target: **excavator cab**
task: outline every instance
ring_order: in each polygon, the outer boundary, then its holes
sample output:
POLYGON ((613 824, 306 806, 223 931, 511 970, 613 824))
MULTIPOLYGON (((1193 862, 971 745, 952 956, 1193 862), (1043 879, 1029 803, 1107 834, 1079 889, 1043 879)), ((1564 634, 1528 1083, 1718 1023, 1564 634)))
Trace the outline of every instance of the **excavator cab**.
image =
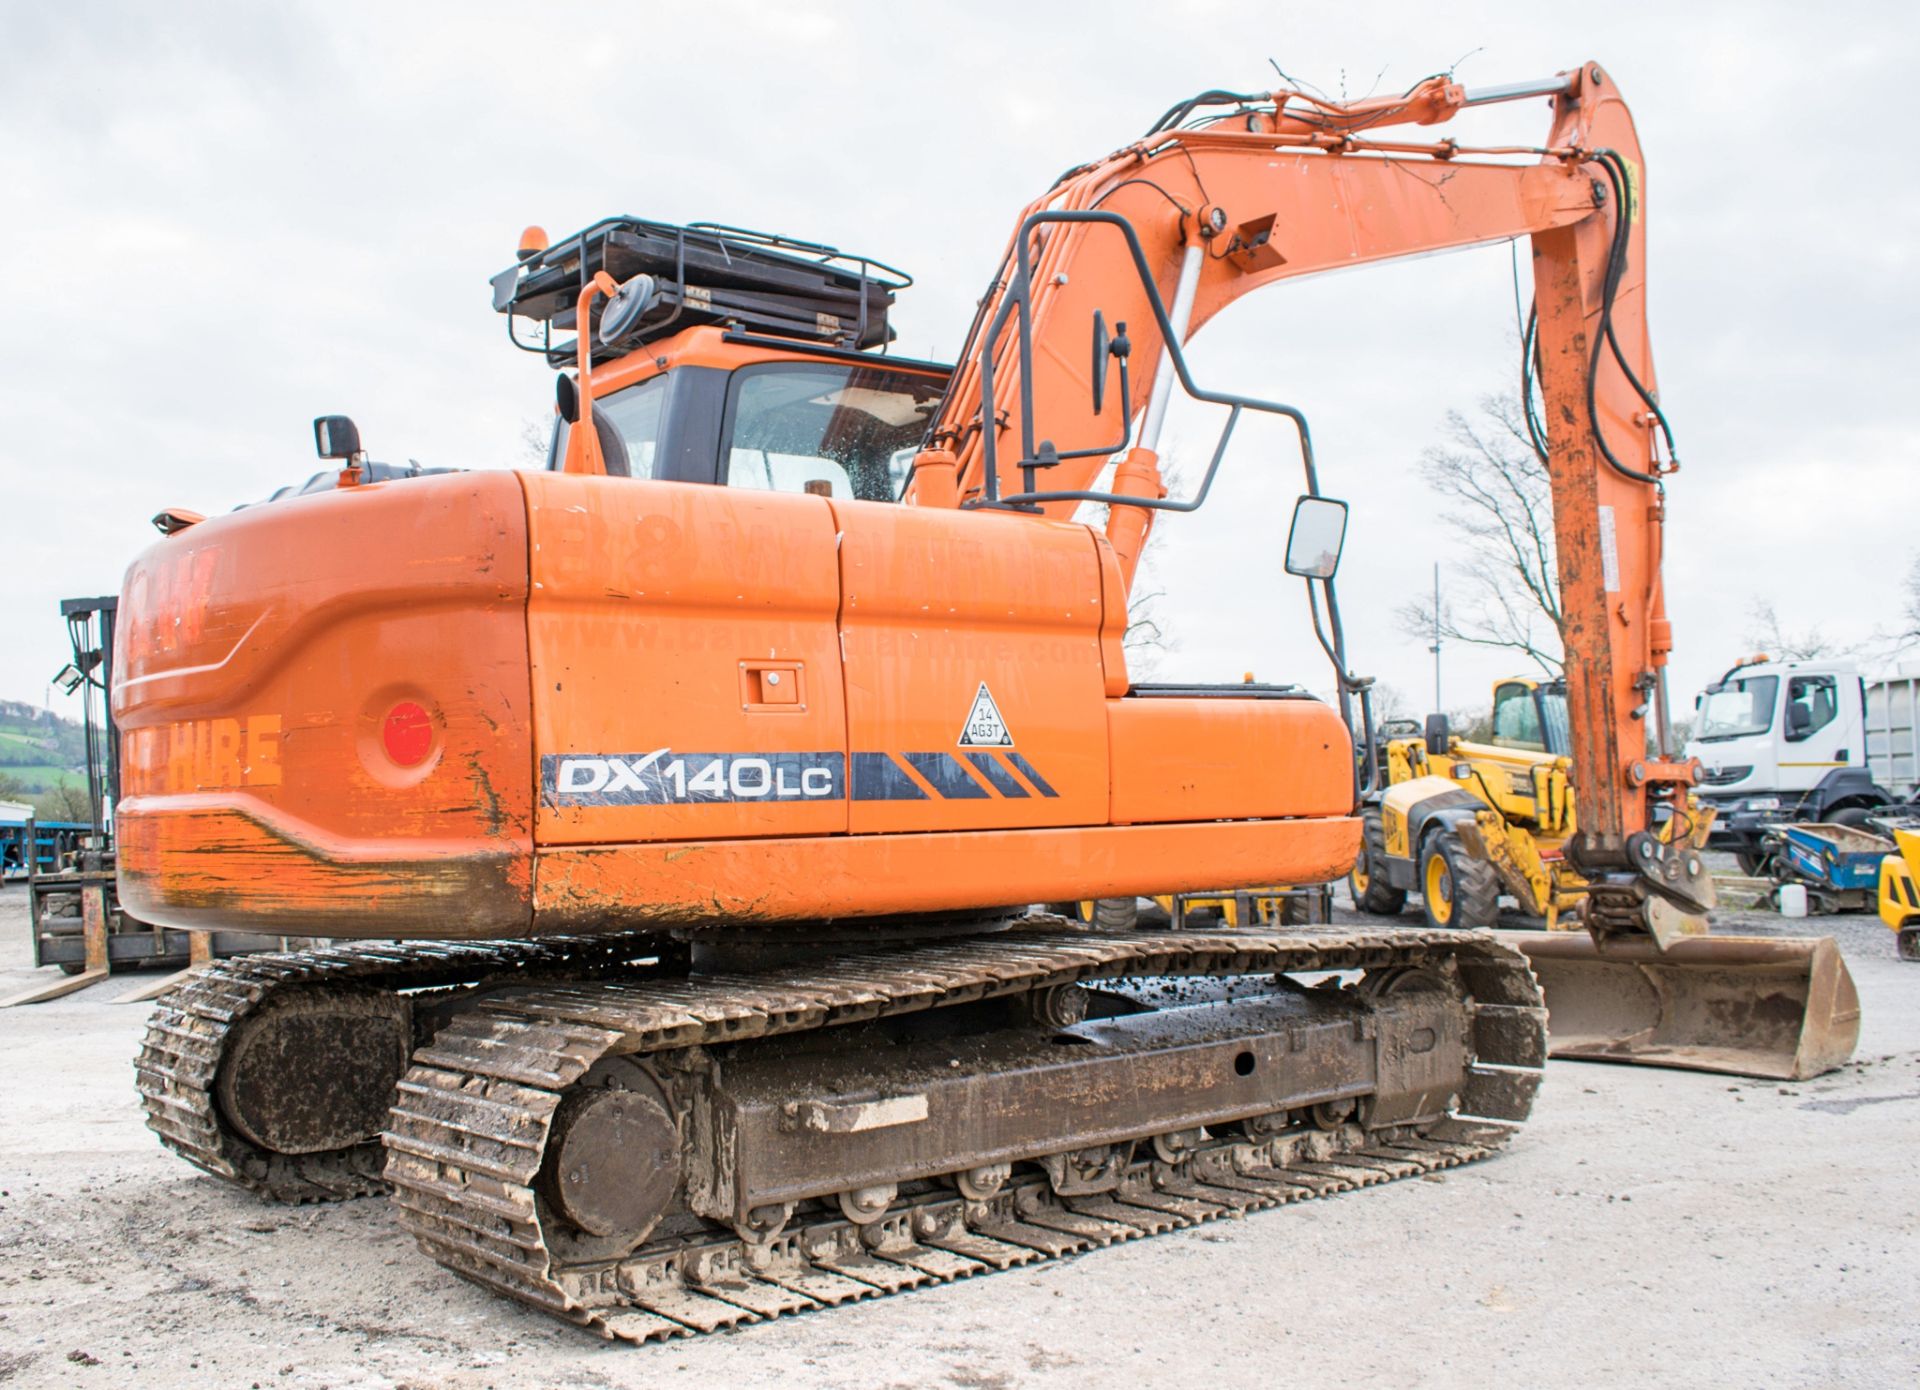
MULTIPOLYGON (((729 486, 881 502, 896 501, 947 379, 944 367, 930 363, 882 367, 799 355, 728 343, 724 329, 690 328, 642 360, 607 370, 592 409, 607 423, 597 432, 608 475, 729 486), (738 366, 710 365, 735 357, 738 366)), ((546 466, 565 472, 573 421, 557 410, 546 466)))
POLYGON ((897 292, 912 283, 904 273, 824 245, 708 224, 672 225, 615 217, 550 246, 538 228, 522 240, 537 246, 494 279, 494 308, 507 317, 513 343, 575 373, 560 375, 547 469, 882 502, 898 500, 951 375, 949 365, 879 356, 893 335, 886 316, 897 292), (584 394, 592 421, 593 449, 573 440, 584 394))

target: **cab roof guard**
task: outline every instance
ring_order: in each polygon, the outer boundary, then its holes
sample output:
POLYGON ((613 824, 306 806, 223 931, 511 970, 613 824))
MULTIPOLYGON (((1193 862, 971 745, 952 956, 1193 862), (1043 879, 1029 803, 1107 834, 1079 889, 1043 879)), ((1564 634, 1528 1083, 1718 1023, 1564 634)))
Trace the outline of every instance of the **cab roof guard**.
POLYGON ((851 350, 882 348, 895 337, 886 320, 897 291, 913 284, 910 276, 884 263, 822 244, 705 221, 681 226, 616 215, 526 256, 492 278, 494 310, 507 316, 510 339, 523 350, 540 353, 555 367, 567 365, 577 353, 574 337, 555 340, 555 331, 578 333, 576 302, 583 286, 602 270, 623 285, 640 275, 652 276, 654 289, 630 328, 610 342, 595 342, 594 360, 610 360, 685 327, 712 324, 851 350), (515 322, 522 318, 540 325, 537 338, 523 339, 515 322))

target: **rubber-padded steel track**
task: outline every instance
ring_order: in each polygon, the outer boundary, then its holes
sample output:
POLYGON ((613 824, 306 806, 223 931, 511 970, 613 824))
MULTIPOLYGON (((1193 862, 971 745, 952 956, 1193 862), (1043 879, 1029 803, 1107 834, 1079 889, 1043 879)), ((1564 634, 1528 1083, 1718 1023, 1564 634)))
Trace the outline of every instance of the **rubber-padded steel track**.
POLYGON ((293 1156, 264 1152, 235 1131, 219 1110, 214 1088, 225 1048, 239 1026, 270 1002, 306 991, 371 988, 409 990, 466 985, 492 979, 591 974, 658 946, 658 938, 609 937, 473 944, 361 945, 286 954, 249 955, 220 961, 192 974, 157 1000, 135 1065, 137 1083, 148 1125, 172 1150, 204 1170, 277 1202, 309 1202, 355 1197, 382 1190, 380 1145, 377 1138, 343 1151, 293 1156))
POLYGON ((982 940, 862 954, 768 973, 546 988, 478 999, 416 1054, 391 1113, 386 1174, 403 1224, 433 1258, 467 1279, 612 1337, 640 1341, 681 1336, 970 1276, 1257 1209, 1455 1166, 1498 1149, 1529 1111, 1546 1055, 1545 1009, 1525 958, 1483 933, 1400 931, 1304 934, 1233 930, 1210 933, 1020 932, 982 940), (748 1243, 722 1226, 648 1245, 621 1259, 569 1261, 557 1252, 553 1217, 534 1187, 561 1094, 601 1058, 769 1037, 1101 978, 1366 970, 1454 961, 1472 1006, 1472 1062, 1454 1113, 1434 1124, 1365 1133, 1355 1124, 1257 1142, 1216 1142, 1178 1163, 1136 1162, 1116 1192, 1062 1199, 1041 1179, 1022 1179, 981 1203, 934 1188, 906 1198, 877 1223, 859 1227, 821 1209, 767 1243, 748 1243))

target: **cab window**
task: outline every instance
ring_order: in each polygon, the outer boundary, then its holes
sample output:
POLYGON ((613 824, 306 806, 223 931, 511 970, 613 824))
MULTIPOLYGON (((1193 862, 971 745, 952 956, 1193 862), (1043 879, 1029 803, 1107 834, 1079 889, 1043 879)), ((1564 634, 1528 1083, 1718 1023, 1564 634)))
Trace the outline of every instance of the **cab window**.
POLYGON ((1496 746, 1543 752, 1548 750, 1532 688, 1516 682, 1498 686, 1495 695, 1492 742, 1496 746))
POLYGON ((738 370, 730 386, 723 459, 727 486, 889 502, 898 496, 941 395, 942 384, 937 378, 875 368, 804 363, 774 363, 738 370))
MULTIPOLYGON (((669 374, 663 373, 645 381, 595 400, 592 409, 611 423, 625 445, 628 477, 639 479, 653 478, 669 374)), ((557 471, 564 466, 570 425, 556 416, 556 424, 549 448, 547 466, 550 471, 557 471)))
POLYGON ((1786 737, 1788 741, 1800 742, 1833 722, 1837 715, 1838 703, 1836 680, 1830 676, 1792 677, 1789 682, 1786 712, 1786 737))

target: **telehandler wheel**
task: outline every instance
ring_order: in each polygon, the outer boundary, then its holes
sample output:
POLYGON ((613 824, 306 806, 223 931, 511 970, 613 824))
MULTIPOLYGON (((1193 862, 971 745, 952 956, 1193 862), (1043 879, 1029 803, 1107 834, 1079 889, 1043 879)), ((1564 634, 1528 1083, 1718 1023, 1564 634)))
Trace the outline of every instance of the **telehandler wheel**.
POLYGON ((1377 808, 1368 808, 1362 813, 1363 833, 1361 852, 1348 881, 1349 891, 1357 909, 1370 914, 1388 916, 1401 914, 1406 906, 1407 891, 1390 886, 1381 871, 1386 859, 1384 833, 1381 814, 1377 808))
POLYGON ((1097 927, 1102 930, 1127 931, 1136 929, 1140 925, 1139 898, 1087 900, 1048 904, 1048 910, 1058 915, 1097 927))
POLYGON ((1434 929, 1468 929, 1494 926, 1498 915, 1499 882, 1493 867, 1468 855, 1457 835, 1447 830, 1429 836, 1423 848, 1420 863, 1421 896, 1427 924, 1434 929))

